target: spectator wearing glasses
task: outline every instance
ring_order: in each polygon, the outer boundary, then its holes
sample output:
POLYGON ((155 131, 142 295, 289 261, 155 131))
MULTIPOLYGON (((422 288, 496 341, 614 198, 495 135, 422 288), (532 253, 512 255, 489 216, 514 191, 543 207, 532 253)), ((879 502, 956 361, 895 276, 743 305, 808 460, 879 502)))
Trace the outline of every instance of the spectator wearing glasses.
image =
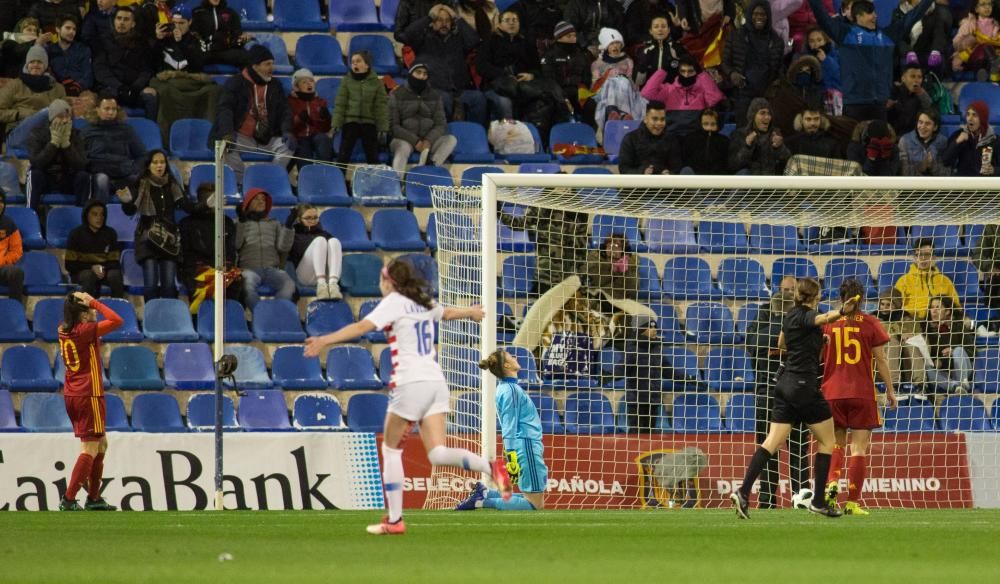
POLYGON ((342 295, 339 285, 342 266, 342 246, 338 239, 321 228, 319 223, 320 213, 318 208, 310 204, 299 204, 289 216, 285 226, 294 230, 294 241, 288 256, 296 267, 296 275, 299 282, 307 286, 316 286, 317 299, 341 300, 342 295))

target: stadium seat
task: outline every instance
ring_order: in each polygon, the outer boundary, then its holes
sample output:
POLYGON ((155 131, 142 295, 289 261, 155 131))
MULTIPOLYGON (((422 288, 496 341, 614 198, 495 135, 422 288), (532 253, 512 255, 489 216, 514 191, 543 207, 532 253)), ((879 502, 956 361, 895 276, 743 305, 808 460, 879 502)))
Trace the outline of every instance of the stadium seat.
POLYGON ((660 301, 663 293, 661 279, 655 264, 650 258, 643 256, 638 256, 638 262, 637 275, 639 287, 638 294, 639 298, 646 300, 660 301))
MULTIPOLYGON (((7 197, 7 206, 4 213, 13 220, 21 235, 23 249, 28 250, 36 250, 47 248, 47 243, 41 232, 39 218, 33 209, 26 207, 16 207, 11 199, 11 195, 7 193, 5 186, 0 186, 7 197)), ((0 162, 0 166, 7 164, 0 162)), ((79 209, 76 214, 80 214, 79 209)))
POLYGON ((182 390, 204 390, 215 389, 215 371, 212 351, 208 344, 194 342, 192 343, 172 343, 167 346, 164 352, 163 362, 164 378, 167 387, 182 390))
MULTIPOLYGON (((30 251, 25 253, 17 264, 24 270, 24 286, 28 295, 65 295, 72 286, 64 278, 59 261, 55 255, 39 251, 30 251)), ((0 293, 7 294, 7 287, 2 287, 0 293)))
POLYGON ((187 161, 210 161, 214 159, 213 149, 209 145, 209 138, 212 122, 204 119, 178 119, 171 125, 169 138, 171 154, 177 159, 187 161))
POLYGON ((728 299, 741 300, 767 300, 770 296, 763 267, 757 260, 750 258, 744 258, 726 257, 720 262, 718 270, 718 282, 724 297, 728 299))
POLYGON ((934 423, 934 409, 930 401, 914 398, 900 400, 895 410, 886 408, 883 413, 883 430, 893 432, 930 432, 935 430, 934 423))
POLYGON ((234 374, 235 386, 232 381, 226 381, 227 387, 243 390, 270 389, 275 386, 269 375, 265 361, 260 349, 247 345, 227 345, 223 353, 234 355, 238 362, 237 368, 234 374))
MULTIPOLYGON (((348 55, 364 50, 369 51, 372 56, 372 68, 379 75, 399 75, 400 67, 396 57, 392 41, 387 37, 375 34, 361 34, 352 36, 349 44, 348 55)), ((341 5, 358 7, 367 6, 373 0, 356 0, 347 3, 341 5)), ((372 14, 374 17, 374 6, 372 5, 372 14)), ((382 26, 375 23, 380 28, 382 26)))
POLYGON ((340 240, 343 251, 375 251, 375 245, 369 238, 364 218, 357 210, 349 208, 331 208, 324 210, 320 216, 321 228, 340 240))
POLYGON ((582 391, 569 394, 566 398, 564 422, 566 432, 570 434, 613 434, 616 430, 616 424, 614 412, 610 401, 602 393, 582 391))
POLYGON ((679 379, 664 379, 662 385, 663 391, 674 391, 695 390, 702 379, 702 373, 698 364, 698 356, 691 350, 683 346, 673 345, 664 348, 663 353, 665 361, 676 373, 678 378, 686 378, 687 382, 679 379))
POLYGON ((405 175, 404 185, 406 198, 413 207, 432 207, 431 186, 444 186, 451 187, 455 185, 449 169, 441 167, 424 165, 410 168, 405 175))
POLYGON ((23 430, 17 423, 12 399, 9 390, 0 390, 0 432, 19 432, 23 430))
MULTIPOLYGON (((468 434, 478 431, 481 426, 482 418, 482 413, 480 405, 480 396, 479 392, 466 392, 459 395, 454 401, 448 423, 448 434, 468 434)), ((500 425, 498 421, 497 426, 499 431, 500 425)))
POLYGON ((724 425, 726 431, 737 433, 751 433, 755 432, 756 419, 756 395, 753 393, 738 393, 730 396, 726 403, 724 425))
POLYGON ((35 392, 49 392, 59 390, 60 383, 53 377, 53 370, 47 353, 39 347, 22 345, 8 347, 3 353, 2 362, 0 362, 0 387, 12 391, 35 392))
POLYGON ((347 413, 347 424, 352 432, 382 432, 388 404, 388 396, 380 393, 360 393, 352 395, 348 402, 347 413))
POLYGON ((799 240, 796 226, 790 225, 751 224, 749 238, 749 247, 757 253, 804 253, 808 250, 799 240))
POLYGON ((372 219, 371 239, 378 249, 385 251, 423 251, 427 248, 421 236, 417 220, 413 213, 406 209, 383 209, 376 211, 372 219))
POLYGON ((811 259, 804 257, 793 257, 789 258, 781 258, 775 259, 772 265, 770 285, 775 288, 779 287, 781 279, 786 276, 791 276, 798 279, 809 278, 818 279, 818 269, 815 264, 811 259))
POLYGON ((240 16, 240 25, 244 31, 273 31, 275 27, 274 23, 267 20, 266 0, 228 0, 226 4, 240 16))
POLYGON ((453 163, 491 163, 495 161, 494 155, 491 151, 486 132, 483 126, 477 123, 462 121, 448 122, 448 133, 454 136, 458 141, 452 155, 453 163))
POLYGON ((713 300, 722 298, 722 292, 716 287, 712 281, 711 271, 707 261, 699 257, 691 256, 676 256, 667 260, 664 266, 663 275, 663 290, 664 294, 674 300, 713 300))
POLYGON ((935 255, 939 257, 955 256, 961 251, 968 251, 962 244, 960 234, 961 225, 914 225, 909 228, 908 247, 912 250, 917 242, 924 238, 932 241, 935 255))
POLYGON ((287 431, 292 429, 289 420, 289 414, 283 393, 279 390, 254 390, 246 390, 241 396, 238 409, 238 422, 241 428, 246 431, 287 431))
POLYGON ((400 0, 381 0, 379 4, 379 20, 385 30, 391 31, 395 31, 395 17, 399 6, 400 0))
POLYGON ((555 154, 555 148, 561 144, 583 146, 594 149, 598 147, 595 131, 592 127, 586 124, 573 122, 565 122, 552 125, 549 135, 549 151, 557 161, 563 164, 601 164, 606 160, 603 154, 576 154, 569 156, 555 154))
POLYGON ((978 397, 970 395, 952 395, 944 398, 938 405, 938 427, 944 431, 979 432, 995 430, 983 403, 978 397))
POLYGON ((738 342, 733 316, 728 307, 718 302, 695 302, 688 305, 686 311, 685 326, 689 341, 704 344, 730 344, 738 342))
POLYGON ((711 390, 727 392, 753 392, 755 379, 753 363, 742 347, 726 347, 714 347, 707 353, 703 378, 711 390))
POLYGON ((109 381, 114 387, 124 390, 157 391, 164 389, 164 383, 159 371, 156 354, 145 346, 119 346, 112 351, 109 360, 109 381))
POLYGON ((310 164, 300 168, 298 178, 298 199, 300 203, 307 203, 319 206, 327 206, 348 207, 353 204, 353 200, 348 193, 343 172, 338 167, 316 164, 310 164))
POLYGON ((126 121, 132 128, 143 144, 147 151, 164 149, 160 128, 156 121, 144 118, 136 117, 129 117, 126 121))
POLYGON ((247 44, 245 48, 249 49, 253 44, 260 44, 266 46, 271 52, 274 57, 274 75, 291 75, 294 69, 289 59, 287 48, 283 39, 279 34, 259 32, 253 35, 252 41, 247 44))
POLYGON ((983 234, 986 226, 982 224, 972 224, 964 226, 963 231, 963 245, 970 250, 974 249, 977 245, 983 234))
POLYGON ((888 292, 894 287, 897 280, 908 272, 913 263, 910 259, 884 259, 879 266, 877 280, 877 289, 880 294, 888 292))
POLYGON ((179 299, 158 298, 148 301, 144 308, 143 333, 148 340, 159 342, 193 342, 199 340, 199 334, 193 327, 190 313, 187 305, 179 299))
POLYGON ((701 248, 696 241, 694 226, 692 221, 688 220, 658 219, 645 219, 644 236, 644 241, 650 253, 684 254, 689 253, 697 254, 701 248))
POLYGON ((328 352, 326 361, 327 379, 332 389, 343 390, 378 390, 383 388, 383 383, 377 373, 371 353, 365 348, 358 346, 338 346, 333 348, 328 352))
POLYGON ((945 259, 937 262, 938 269, 951 280, 955 287, 963 307, 972 304, 978 304, 983 297, 980 287, 980 275, 974 263, 966 259, 945 259))
POLYGON ((106 225, 114 229, 117 235, 119 244, 126 248, 133 248, 136 227, 139 219, 139 213, 129 216, 124 213, 121 204, 107 204, 107 212, 106 225))
POLYGON ((71 206, 54 207, 49 210, 46 216, 46 237, 49 247, 65 249, 69 232, 82 223, 81 211, 79 207, 71 206))
POLYGON ((135 431, 155 433, 178 432, 184 432, 188 429, 183 424, 179 407, 175 398, 171 395, 159 393, 138 394, 132 402, 132 426, 135 431))
POLYGON ((24 430, 32 432, 73 432, 72 424, 67 413, 63 396, 56 394, 31 394, 24 396, 21 405, 21 426, 24 430))
POLYGON ((535 244, 527 231, 521 231, 512 229, 500 221, 497 221, 497 251, 517 253, 531 253, 535 251, 535 244))
POLYGON ((304 394, 296 397, 293 404, 293 425, 295 429, 312 431, 327 430, 346 430, 347 426, 344 422, 340 404, 336 397, 324 394, 304 394))
MULTIPOLYGON (((253 336, 248 329, 243 306, 233 299, 226 299, 223 312, 224 324, 224 342, 246 343, 253 341, 253 336)), ((200 304, 197 316, 197 332, 202 339, 211 343, 215 340, 214 321, 214 299, 207 299, 200 304)))
POLYGON ((991 125, 1000 122, 1000 88, 994 82, 970 82, 962 84, 958 99, 958 105, 960 114, 964 115, 973 101, 980 100, 985 101, 989 107, 991 125))
POLYGON ((285 32, 317 31, 330 32, 330 24, 322 20, 320 12, 320 3, 316 0, 275 0, 272 7, 274 18, 274 24, 279 31, 285 32))
MULTIPOLYGON (((141 342, 145 339, 142 332, 139 328, 137 316, 134 307, 128 299, 105 297, 99 300, 122 318, 123 324, 117 329, 109 333, 102 337, 103 341, 109 343, 126 343, 141 342)), ((106 319, 98 313, 98 323, 106 319)))
POLYGON ((616 174, 607 168, 602 166, 582 166, 574 169, 571 174, 603 175, 611 175, 616 174))
POLYGON ((355 322, 350 306, 346 301, 313 301, 307 306, 305 330, 309 336, 316 336, 328 334, 355 322))
MULTIPOLYGON (((446 346, 441 346, 438 360, 445 372, 445 376, 451 390, 474 390, 480 387, 482 372, 478 367, 479 353, 478 348, 462 346, 446 346)), ((391 367, 386 366, 389 359, 380 359, 380 373, 384 379, 388 380, 387 368, 391 374, 391 367)))
POLYGON ((720 408, 716 399, 710 395, 686 393, 674 396, 671 425, 674 431, 681 433, 710 433, 722 431, 722 424, 720 408))
POLYGON ((123 399, 116 394, 105 394, 106 415, 105 420, 105 430, 111 432, 130 432, 132 429, 129 423, 123 399))
MULTIPOLYGON (((367 315, 377 306, 380 301, 379 299, 375 299, 371 300, 367 300, 362 303, 359 309, 358 321, 364 320, 367 315)), ((383 344, 388 342, 384 331, 376 330, 365 334, 364 337, 369 343, 378 343, 383 344)))
POLYGON ((761 307, 767 304, 764 302, 746 302, 738 309, 736 317, 736 330, 739 335, 744 336, 750 323, 757 319, 761 307))
MULTIPOLYGON (((210 164, 199 164, 191 168, 188 186, 188 193, 192 198, 196 198, 198 186, 202 183, 209 183, 214 184, 214 165, 210 164)), ((223 188, 225 195, 225 205, 237 205, 243 202, 238 190, 236 178, 235 174, 229 166, 225 166, 223 173, 223 188)))
POLYGON ((287 206, 296 205, 299 201, 293 193, 286 169, 276 164, 267 163, 246 166, 243 182, 243 191, 248 192, 254 188, 262 188, 271 195, 273 206, 287 206))
POLYGON ((265 343, 294 343, 303 342, 306 336, 299 318, 297 307, 291 301, 282 299, 266 299, 261 301, 253 308, 253 329, 254 337, 265 343))
POLYGON ((561 171, 561 167, 558 163, 548 162, 528 162, 524 163, 521 163, 517 171, 518 173, 525 174, 559 174, 561 171))
MULTIPOLYGON (((378 367, 379 377, 383 385, 387 387, 390 386, 393 369, 391 355, 391 349, 387 347, 380 352, 378 367)), ((447 369, 445 372, 446 378, 450 377, 447 369)), ((449 378, 449 386, 451 382, 449 378)), ((472 387, 471 385, 465 387, 472 387)))
MULTIPOLYGON (((349 72, 344 62, 344 56, 340 45, 335 37, 330 35, 311 34, 300 37, 296 45, 295 56, 297 65, 310 70, 316 75, 345 75, 349 72)), ((331 108, 335 104, 328 102, 331 108)))
POLYGON ((514 255, 504 259, 501 269, 501 284, 498 295, 504 298, 522 298, 530 295, 535 286, 536 278, 536 255, 514 255))
POLYGON ((284 390, 321 390, 326 389, 328 384, 322 373, 319 358, 308 358, 303 355, 303 346, 298 344, 279 347, 275 350, 272 360, 272 373, 273 383, 284 390))
POLYGON ((873 278, 868 263, 862 259, 838 257, 829 259, 824 270, 822 298, 829 300, 839 299, 840 295, 839 289, 842 282, 849 278, 853 278, 864 286, 866 298, 873 299, 879 294, 872 284, 873 278))
POLYGON ((127 292, 133 295, 142 295, 144 292, 144 278, 142 269, 137 263, 135 259, 135 253, 133 249, 126 249, 121 252, 120 261, 122 266, 123 276, 123 282, 127 292))
POLYGON ((479 255, 462 254, 454 256, 451 263, 447 266, 448 274, 446 283, 454 293, 475 297, 481 297, 481 261, 479 255))
POLYGON ((531 134, 533 142, 533 151, 530 153, 515 153, 497 154, 496 157, 503 160, 508 164, 542 163, 549 163, 552 159, 551 155, 545 151, 541 137, 537 127, 533 123, 527 122, 523 122, 531 134))
POLYGON ((624 371, 626 353, 610 344, 606 344, 598 354, 598 364, 602 388, 610 390, 624 390, 627 382, 624 371))
POLYGON ((534 404, 538 412, 540 419, 543 434, 562 434, 566 432, 564 427, 554 400, 551 395, 541 392, 528 392, 528 395, 534 404))
POLYGON ((664 344, 682 344, 686 342, 686 335, 676 316, 675 308, 672 304, 652 303, 648 306, 657 316, 657 334, 664 344))
POLYGON ((698 242, 704 252, 709 253, 744 254, 750 253, 750 248, 744 225, 740 223, 733 223, 710 221, 700 221, 698 227, 698 242))
MULTIPOLYGON (((518 384, 527 391, 532 391, 542 388, 543 381, 540 376, 538 366, 532 352, 523 347, 515 346, 509 346, 505 349, 517 359, 521 368, 517 375, 518 384)), ((559 384, 562 388, 567 386, 559 384)))
MULTIPOLYGON (((16 204, 22 204, 26 202, 26 197, 21 187, 17 170, 12 163, 4 161, 0 161, 0 190, 5 193, 7 202, 12 207, 16 204)), ((13 146, 8 143, 8 154, 22 159, 27 158, 26 152, 22 153, 16 152, 13 146)))
POLYGON ((974 375, 973 380, 975 393, 1000 393, 1000 348, 994 347, 982 348, 976 351, 974 363, 974 375))
POLYGON ((435 214, 433 212, 429 215, 426 230, 426 238, 429 248, 434 251, 437 251, 438 247, 437 235, 436 218, 435 214))
POLYGON ((376 254, 350 254, 344 256, 343 261, 341 278, 339 284, 342 290, 352 297, 368 297, 381 296, 381 291, 379 287, 380 273, 383 266, 382 261, 376 254))
POLYGON ((482 187, 482 175, 488 173, 505 173, 502 168, 495 166, 473 166, 465 169, 461 175, 459 186, 466 187, 482 187))
MULTIPOLYGON (((213 431, 215 426, 215 394, 206 393, 191 395, 188 400, 186 417, 188 429, 192 431, 213 431)), ((235 430, 239 429, 236 419, 233 399, 226 395, 222 395, 223 415, 222 424, 224 429, 235 430)))
POLYGON ((430 286, 433 294, 436 298, 439 291, 439 276, 437 260, 432 256, 422 253, 410 253, 402 255, 396 257, 396 260, 407 262, 430 286))
MULTIPOLYGON (((374 0, 352 0, 348 2, 342 1, 334 1, 329 3, 329 11, 330 25, 335 28, 337 33, 346 32, 364 32, 390 30, 380 21, 377 13, 374 0)), ((396 71, 383 71, 376 69, 380 74, 385 73, 395 74, 396 71)), ((348 53, 354 53, 352 41, 352 48, 348 53)))
POLYGON ((342 81, 342 77, 324 77, 316 81, 316 94, 327 101, 328 105, 328 109, 332 110, 338 92, 342 81))
POLYGON ((605 122, 603 134, 604 149, 608 157, 608 163, 617 163, 621 145, 624 136, 642 125, 642 120, 609 120, 605 122))
MULTIPOLYGON (((6 298, 0 298, 0 343, 29 343, 35 340, 35 334, 29 327, 25 314, 25 306, 17 300, 6 298)), ((61 299, 58 299, 60 313, 62 303, 61 299)), ((58 326, 58 321, 54 324, 58 326)), ((57 317, 61 320, 61 316, 57 317)))
POLYGON ((631 217, 600 215, 595 214, 592 220, 592 224, 590 244, 590 249, 599 249, 607 237, 617 234, 625 237, 633 253, 642 253, 648 251, 647 247, 641 236, 637 218, 631 217))

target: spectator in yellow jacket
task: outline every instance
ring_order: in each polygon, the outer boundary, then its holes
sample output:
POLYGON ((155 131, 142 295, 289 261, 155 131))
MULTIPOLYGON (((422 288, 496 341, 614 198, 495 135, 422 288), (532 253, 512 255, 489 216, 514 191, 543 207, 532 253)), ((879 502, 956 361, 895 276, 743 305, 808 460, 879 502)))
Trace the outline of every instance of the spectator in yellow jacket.
POLYGON ((960 307, 960 300, 953 282, 936 267, 933 243, 930 239, 919 239, 914 246, 914 262, 907 273, 900 277, 895 284, 895 289, 899 291, 903 298, 903 310, 912 317, 922 321, 926 316, 931 298, 938 296, 949 297, 953 299, 955 307, 960 307))

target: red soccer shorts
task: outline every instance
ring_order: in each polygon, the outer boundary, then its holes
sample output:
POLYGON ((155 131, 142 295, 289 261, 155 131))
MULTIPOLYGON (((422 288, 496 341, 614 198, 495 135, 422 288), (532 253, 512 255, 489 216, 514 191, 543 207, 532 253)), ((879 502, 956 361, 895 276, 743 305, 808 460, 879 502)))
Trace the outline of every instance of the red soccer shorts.
POLYGON ((874 429, 882 426, 876 400, 872 398, 866 399, 858 398, 828 399, 835 425, 839 428, 860 429, 874 429))
POLYGON ((73 426, 75 436, 84 441, 97 441, 104 437, 105 433, 106 413, 106 405, 103 397, 64 397, 67 412, 73 426))

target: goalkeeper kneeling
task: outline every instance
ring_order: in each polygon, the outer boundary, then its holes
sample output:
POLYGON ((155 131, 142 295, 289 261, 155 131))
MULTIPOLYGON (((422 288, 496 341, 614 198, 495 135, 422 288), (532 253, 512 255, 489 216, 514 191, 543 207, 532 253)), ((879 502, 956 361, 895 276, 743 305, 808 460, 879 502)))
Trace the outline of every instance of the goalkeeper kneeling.
POLYGON ((457 506, 455 510, 474 510, 482 507, 503 510, 534 510, 543 508, 544 494, 548 479, 548 469, 544 462, 541 423, 536 407, 527 394, 517 383, 517 376, 520 366, 516 358, 502 349, 498 349, 479 363, 480 368, 490 371, 498 380, 496 392, 496 403, 507 462, 507 469, 513 484, 521 491, 505 502, 498 491, 490 490, 482 483, 477 483, 472 493, 457 506))

